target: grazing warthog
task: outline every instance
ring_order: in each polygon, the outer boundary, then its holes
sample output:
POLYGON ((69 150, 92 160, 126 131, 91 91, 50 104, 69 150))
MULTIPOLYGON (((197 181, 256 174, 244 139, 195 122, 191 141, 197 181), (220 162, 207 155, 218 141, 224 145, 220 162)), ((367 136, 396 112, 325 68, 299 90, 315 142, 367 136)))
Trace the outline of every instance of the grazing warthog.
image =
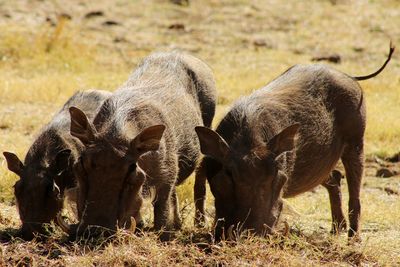
POLYGON ((215 198, 216 220, 216 238, 229 237, 232 229, 246 229, 261 235, 271 233, 279 218, 282 207, 282 198, 293 197, 309 190, 323 183, 329 191, 335 231, 346 227, 340 200, 340 178, 336 172, 330 174, 340 158, 345 168, 349 191, 349 237, 355 236, 359 229, 360 205, 360 186, 363 170, 363 144, 366 116, 363 92, 357 81, 374 77, 381 72, 389 61, 394 49, 391 45, 389 56, 384 65, 373 74, 361 77, 351 77, 328 66, 322 65, 297 65, 292 67, 265 87, 236 102, 214 131, 205 127, 195 127, 199 139, 202 153, 206 155, 198 170, 198 179, 207 177, 212 192, 215 198))
POLYGON ((212 72, 207 65, 195 57, 177 53, 156 53, 146 58, 123 86, 114 93, 103 105, 92 124, 79 108, 70 108, 71 120, 71 134, 81 140, 85 147, 79 159, 73 166, 79 183, 78 206, 79 223, 67 229, 71 238, 82 235, 89 226, 98 226, 114 231, 116 227, 129 228, 133 217, 138 225, 142 224, 140 209, 142 202, 142 186, 145 181, 147 186, 155 188, 154 213, 154 226, 155 230, 179 228, 180 224, 175 186, 183 182, 193 171, 201 153, 194 129, 197 124, 210 126, 214 115, 216 93, 212 72))
POLYGON ((73 175, 72 170, 72 164, 82 146, 79 141, 71 136, 69 132, 70 126, 69 107, 74 106, 79 107, 87 113, 90 120, 94 117, 103 102, 111 93, 103 91, 89 90, 90 91, 77 92, 65 103, 63 107, 41 131, 39 135, 31 146, 23 164, 14 153, 7 152, 3 152, 7 162, 9 170, 17 174, 21 178, 14 184, 15 194, 18 209, 22 223, 21 235, 25 239, 32 239, 35 232, 40 233, 44 233, 43 224, 55 219, 58 212, 62 209, 65 190, 72 188, 76 185, 76 180, 73 175))

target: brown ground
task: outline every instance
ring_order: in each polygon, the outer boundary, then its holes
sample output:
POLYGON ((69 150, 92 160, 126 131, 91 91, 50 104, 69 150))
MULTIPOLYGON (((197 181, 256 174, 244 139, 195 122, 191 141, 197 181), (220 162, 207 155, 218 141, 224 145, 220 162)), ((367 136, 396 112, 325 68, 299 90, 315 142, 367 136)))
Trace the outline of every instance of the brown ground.
MULTIPOLYGON (((398 0, 369 1, 365 0, 313 0, 309 1, 243 0, 217 0, 191 1, 189 6, 175 5, 166 0, 71 1, 21 0, 16 1, 0 0, 0 150, 14 151, 22 158, 37 132, 66 99, 77 89, 100 88, 112 91, 121 84, 139 61, 153 51, 179 49, 193 54, 205 60, 214 69, 219 95, 216 122, 223 116, 232 101, 264 85, 293 64, 308 63, 315 57, 339 56, 340 64, 332 64, 337 68, 352 75, 365 75, 375 70, 385 59, 390 39, 399 46, 400 42, 400 9, 398 0)), ((366 167, 362 190, 362 243, 349 245, 344 234, 336 237, 329 236, 330 216, 328 196, 323 188, 319 187, 287 202, 300 214, 287 211, 285 217, 290 226, 290 235, 265 239, 241 237, 237 242, 216 244, 210 238, 211 226, 200 231, 193 228, 192 180, 179 188, 179 193, 184 221, 184 230, 171 243, 160 243, 154 234, 149 233, 136 237, 121 231, 110 244, 101 240, 89 243, 68 243, 65 236, 57 229, 50 239, 44 242, 9 239, 20 225, 14 201, 12 187, 16 179, 5 167, 4 161, 0 160, 0 265, 104 266, 209 265, 263 266, 268 265, 293 266, 400 265, 400 163, 381 160, 400 151, 400 78, 399 52, 397 51, 386 70, 375 79, 361 83, 366 95, 368 116, 366 139, 366 167), (378 169, 382 175, 396 174, 387 178, 377 178, 378 169)), ((345 180, 343 180, 343 193, 345 204, 348 200, 345 180)), ((211 196, 208 202, 209 218, 213 213, 211 196)), ((151 222, 150 210, 146 206, 147 222, 151 222)))

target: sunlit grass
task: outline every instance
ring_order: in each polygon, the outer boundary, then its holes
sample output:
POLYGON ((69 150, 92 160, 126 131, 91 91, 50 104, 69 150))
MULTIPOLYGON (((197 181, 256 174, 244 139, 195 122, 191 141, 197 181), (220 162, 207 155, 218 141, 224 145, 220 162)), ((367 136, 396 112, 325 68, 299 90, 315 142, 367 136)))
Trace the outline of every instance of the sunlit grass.
MULTIPOLYGON (((38 131, 76 90, 94 88, 114 90, 125 81, 137 62, 152 51, 182 49, 202 58, 212 67, 216 78, 219 97, 214 126, 224 116, 233 101, 263 86, 291 66, 298 63, 310 63, 310 58, 317 53, 339 52, 344 63, 332 66, 351 75, 363 75, 372 72, 382 64, 388 49, 388 36, 383 32, 389 32, 396 44, 399 40, 399 19, 396 1, 380 1, 380 4, 362 1, 351 5, 330 3, 342 1, 311 1, 307 7, 300 1, 268 1, 268 5, 261 1, 219 1, 194 2, 187 8, 164 3, 143 0, 130 3, 121 2, 122 8, 116 16, 124 25, 110 29, 102 29, 83 20, 73 21, 83 15, 72 10, 73 20, 59 19, 55 28, 44 22, 28 24, 18 21, 0 22, 0 151, 14 151, 22 158, 38 131), (183 32, 168 30, 169 24, 183 22, 186 28, 183 32), (266 39, 268 47, 255 47, 252 42, 257 38, 266 39), (127 42, 115 43, 113 38, 123 36, 127 42)), ((285 216, 292 230, 288 238, 265 240, 252 237, 242 239, 236 243, 213 244, 206 238, 212 230, 213 200, 209 191, 207 200, 209 228, 197 231, 193 227, 193 176, 178 189, 184 224, 183 232, 171 243, 161 244, 151 232, 139 237, 120 232, 116 241, 101 248, 94 249, 76 244, 66 244, 59 240, 62 233, 56 233, 48 243, 15 241, 0 244, 1 254, 7 263, 32 262, 40 265, 53 264, 87 266, 96 264, 105 265, 213 265, 220 263, 227 265, 345 265, 362 263, 368 265, 395 265, 400 263, 399 195, 386 195, 382 187, 400 188, 398 178, 383 180, 367 176, 362 192, 362 244, 348 247, 345 235, 332 237, 328 234, 330 227, 330 210, 327 192, 322 188, 287 201, 300 213, 300 217, 285 216)), ((367 128, 365 142, 366 154, 384 156, 400 151, 400 84, 397 52, 385 72, 372 80, 361 82, 367 104, 367 128)), ((5 162, 1 160, 0 175, 0 230, 18 227, 18 215, 13 204, 13 185, 17 178, 7 170, 5 162)), ((151 223, 151 204, 147 202, 144 211, 151 223)), ((347 211, 347 189, 343 186, 344 206, 347 211)), ((103 7, 110 7, 110 3, 103 3, 103 7)))

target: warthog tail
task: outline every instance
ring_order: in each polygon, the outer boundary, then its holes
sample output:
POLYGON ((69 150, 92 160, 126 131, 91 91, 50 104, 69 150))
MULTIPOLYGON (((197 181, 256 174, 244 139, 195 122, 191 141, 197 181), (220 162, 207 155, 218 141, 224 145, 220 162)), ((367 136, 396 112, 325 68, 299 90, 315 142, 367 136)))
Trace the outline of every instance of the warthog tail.
POLYGON ((375 72, 371 74, 364 76, 352 77, 355 79, 359 81, 362 80, 366 80, 376 76, 383 70, 391 59, 391 57, 395 49, 395 47, 391 40, 390 45, 390 47, 389 54, 384 64, 375 72))

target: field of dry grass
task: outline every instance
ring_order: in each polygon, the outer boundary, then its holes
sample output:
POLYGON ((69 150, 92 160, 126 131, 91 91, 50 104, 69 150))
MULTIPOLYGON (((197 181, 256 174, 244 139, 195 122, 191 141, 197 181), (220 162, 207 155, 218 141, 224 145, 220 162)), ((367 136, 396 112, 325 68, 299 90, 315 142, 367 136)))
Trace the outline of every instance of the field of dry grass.
MULTIPOLYGON (((363 75, 375 71, 384 61, 388 51, 389 40, 400 46, 400 4, 398 0, 319 0, 305 1, 251 0, 217 0, 191 1, 188 6, 175 5, 166 0, 73 1, 45 0, 26 0, 14 1, 0 0, 0 151, 13 151, 23 158, 36 133, 71 94, 80 89, 99 88, 113 91, 122 83, 139 61, 151 52, 178 49, 191 53, 208 62, 215 74, 219 96, 216 123, 225 114, 232 101, 264 85, 292 65, 298 63, 311 64, 311 57, 339 53, 342 62, 334 67, 351 75, 363 75)), ((400 57, 398 51, 385 71, 376 78, 360 83, 366 94, 368 114, 366 141, 367 166, 362 191, 362 243, 348 245, 346 235, 330 236, 330 212, 327 192, 320 188, 287 201, 300 215, 287 212, 284 217, 290 227, 289 236, 276 236, 265 239, 253 237, 239 237, 236 242, 213 243, 211 223, 208 228, 197 230, 193 228, 192 179, 178 189, 185 226, 172 242, 161 243, 153 232, 137 236, 121 231, 111 240, 98 240, 70 244, 58 228, 49 240, 25 242, 11 237, 20 225, 12 188, 17 178, 7 170, 4 160, 0 158, 0 265, 100 266, 207 265, 262 266, 266 265, 297 266, 319 265, 340 266, 344 265, 387 266, 400 265, 400 175, 382 179, 375 176, 378 168, 385 167, 399 171, 400 165, 379 160, 400 151, 400 57)), ((207 210, 210 218, 213 213, 212 198, 209 193, 207 210)), ((151 222, 149 205, 146 205, 147 223, 151 222)), ((344 185, 344 199, 347 203, 347 191, 344 185)))

